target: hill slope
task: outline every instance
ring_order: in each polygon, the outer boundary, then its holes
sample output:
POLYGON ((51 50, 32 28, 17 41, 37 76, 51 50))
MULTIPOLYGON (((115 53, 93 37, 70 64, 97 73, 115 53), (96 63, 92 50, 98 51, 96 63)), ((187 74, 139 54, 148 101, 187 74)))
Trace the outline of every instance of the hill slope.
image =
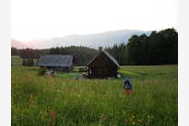
POLYGON ((117 31, 111 31, 102 33, 83 35, 71 35, 62 37, 58 37, 47 40, 40 40, 42 41, 36 40, 38 41, 21 42, 14 40, 11 43, 13 47, 20 48, 36 48, 40 49, 47 48, 65 46, 72 46, 70 45, 79 46, 84 46, 93 48, 97 48, 100 46, 105 47, 109 47, 115 44, 126 43, 127 43, 129 38, 134 35, 140 35, 146 33, 144 34, 148 35, 152 32, 150 31, 132 30, 121 30, 117 31))

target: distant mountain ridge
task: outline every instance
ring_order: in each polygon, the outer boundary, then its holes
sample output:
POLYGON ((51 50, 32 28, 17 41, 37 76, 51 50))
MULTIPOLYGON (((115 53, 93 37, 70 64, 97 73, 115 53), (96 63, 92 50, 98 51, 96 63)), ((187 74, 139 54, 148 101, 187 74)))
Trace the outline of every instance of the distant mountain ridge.
POLYGON ((134 35, 139 35, 143 34, 150 35, 151 31, 133 30, 121 30, 117 31, 112 31, 100 33, 95 34, 79 35, 70 35, 62 37, 58 37, 47 40, 46 41, 42 40, 37 42, 33 41, 34 42, 30 41, 29 44, 28 44, 21 42, 19 43, 21 44, 15 44, 19 41, 14 40, 11 44, 15 47, 16 45, 16 48, 38 48, 38 49, 55 47, 66 46, 73 46, 71 45, 78 46, 84 46, 93 48, 97 48, 100 46, 105 47, 109 47, 115 45, 113 44, 127 43, 129 38, 133 36, 134 35), (21 45, 23 47, 17 47, 17 45, 21 45))

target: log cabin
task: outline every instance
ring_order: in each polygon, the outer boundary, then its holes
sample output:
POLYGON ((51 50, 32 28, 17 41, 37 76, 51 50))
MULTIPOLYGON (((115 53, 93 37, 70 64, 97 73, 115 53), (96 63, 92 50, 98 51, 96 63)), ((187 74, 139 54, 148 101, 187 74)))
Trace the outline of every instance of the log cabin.
POLYGON ((90 78, 104 78, 113 77, 117 77, 117 72, 120 67, 120 66, 114 57, 111 56, 107 51, 103 50, 102 51, 102 47, 101 49, 100 47, 98 55, 91 60, 87 65, 87 76, 90 78))

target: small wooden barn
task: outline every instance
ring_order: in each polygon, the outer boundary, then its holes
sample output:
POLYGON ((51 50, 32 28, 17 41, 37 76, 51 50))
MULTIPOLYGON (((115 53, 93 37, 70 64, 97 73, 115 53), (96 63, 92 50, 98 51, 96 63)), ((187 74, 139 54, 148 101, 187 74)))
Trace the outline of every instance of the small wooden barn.
POLYGON ((100 78, 115 77, 117 76, 117 72, 120 66, 116 60, 107 52, 101 49, 99 50, 99 54, 90 61, 87 65, 87 70, 88 74, 87 72, 89 78, 100 78))
POLYGON ((73 56, 69 55, 48 55, 44 56, 41 56, 37 64, 39 64, 37 65, 43 68, 46 68, 50 70, 57 71, 68 72, 72 70, 73 68, 73 56))

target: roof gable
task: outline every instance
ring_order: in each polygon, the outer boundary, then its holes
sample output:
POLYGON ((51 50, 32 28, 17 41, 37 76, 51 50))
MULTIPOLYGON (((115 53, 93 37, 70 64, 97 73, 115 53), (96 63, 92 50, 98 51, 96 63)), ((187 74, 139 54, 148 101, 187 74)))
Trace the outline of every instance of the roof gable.
POLYGON ((103 50, 104 51, 102 51, 90 61, 87 65, 87 66, 94 62, 98 56, 100 56, 102 53, 106 55, 105 56, 109 59, 110 59, 110 62, 111 60, 113 64, 114 63, 117 67, 121 67, 120 66, 116 59, 107 52, 103 50))

